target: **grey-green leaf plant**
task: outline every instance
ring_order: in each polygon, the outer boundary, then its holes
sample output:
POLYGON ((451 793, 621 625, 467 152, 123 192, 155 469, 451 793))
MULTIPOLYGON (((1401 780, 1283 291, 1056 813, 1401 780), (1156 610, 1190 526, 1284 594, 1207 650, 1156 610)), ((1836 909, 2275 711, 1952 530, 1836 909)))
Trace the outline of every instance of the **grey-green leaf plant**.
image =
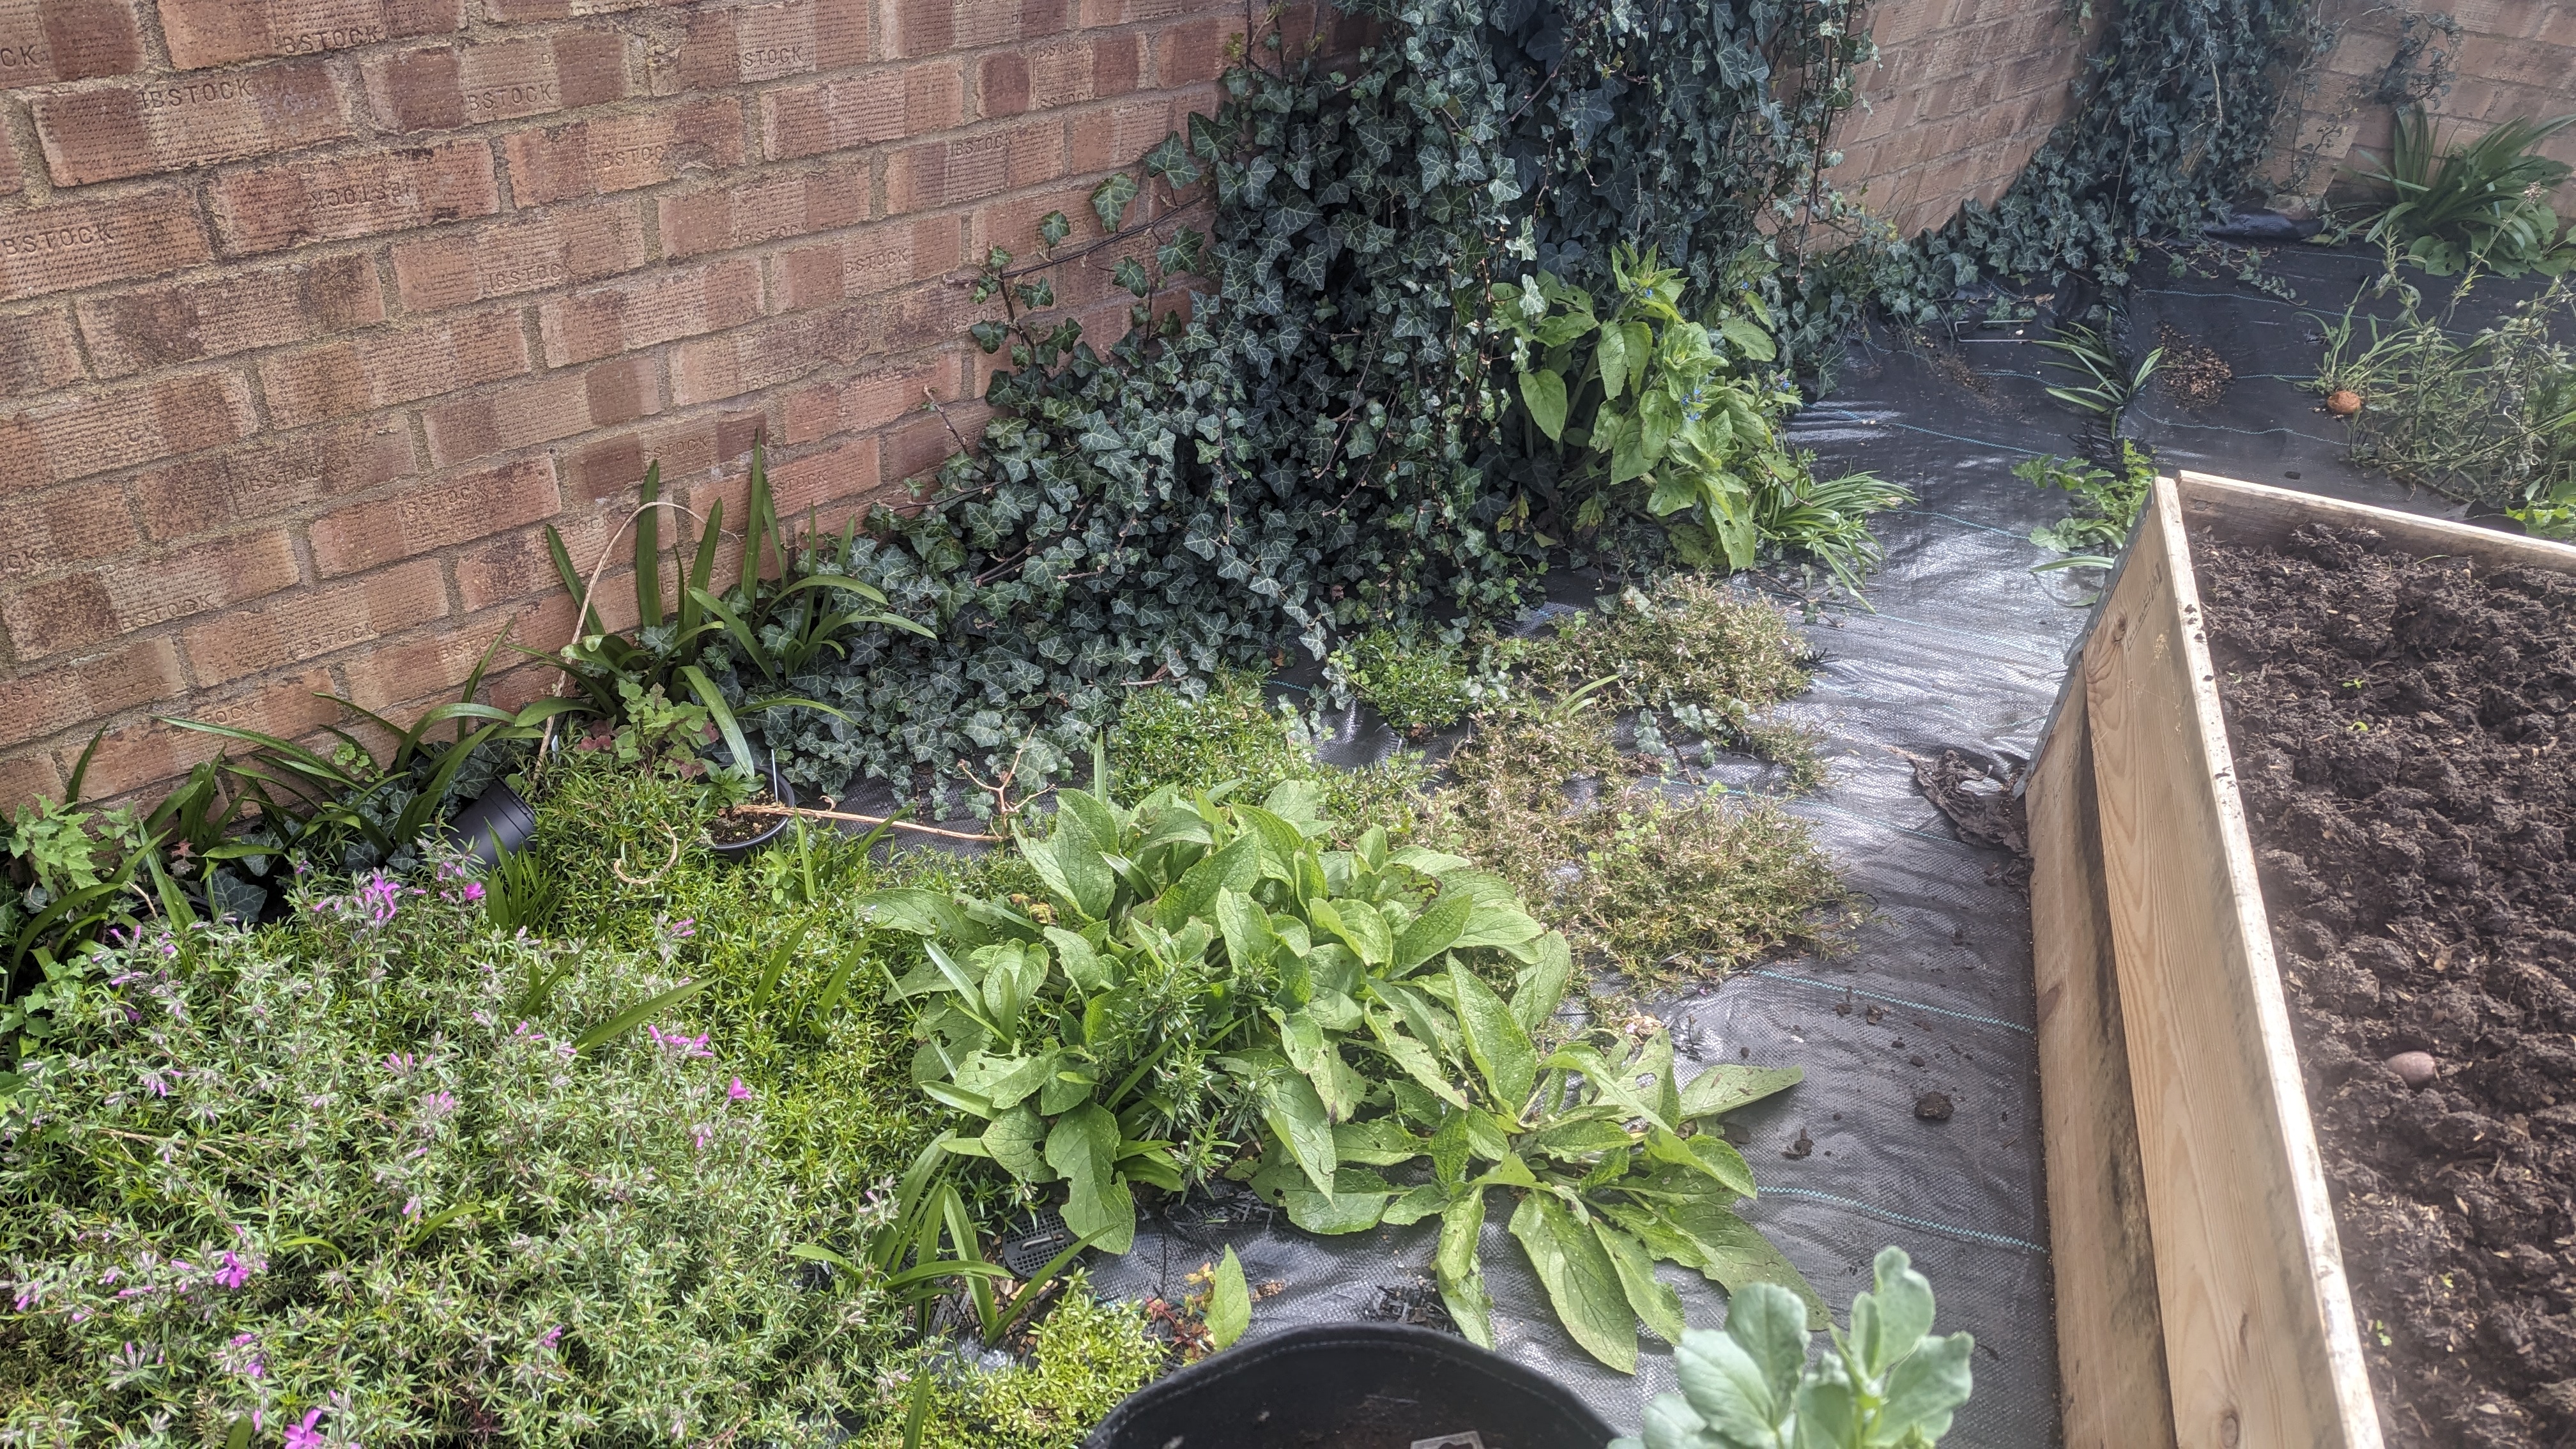
POLYGON ((1830 1349, 1810 1364, 1805 1309, 1791 1293, 1760 1283, 1732 1295, 1725 1331, 1691 1330, 1682 1335, 1675 1360, 1682 1393, 1659 1395, 1646 1412, 1642 1435, 1614 1440, 1609 1449, 1928 1449, 1949 1431, 1955 1409, 1971 1397, 1973 1337, 1965 1332, 1931 1337, 1935 1295, 1900 1248, 1887 1247, 1876 1258, 1873 1291, 1854 1297, 1848 1332, 1829 1327, 1830 1349))
POLYGON ((1257 806, 1165 789, 1122 811, 1100 777, 1092 792, 1062 791, 1050 835, 1018 844, 1050 899, 945 897, 921 890, 880 891, 864 907, 878 924, 923 936, 924 963, 892 984, 895 997, 920 999, 914 1079, 974 1127, 947 1138, 947 1151, 990 1160, 1029 1191, 1063 1189, 1066 1226, 1111 1252, 1133 1244, 1135 1183, 1181 1192, 1221 1172, 1251 1186, 1307 1231, 1337 1235, 1440 1218, 1437 1282, 1454 1317, 1472 1340, 1493 1341, 1478 1248, 1491 1201, 1512 1194, 1509 1225, 1573 1338, 1604 1363, 1633 1372, 1639 1321, 1670 1342, 1683 1333, 1679 1300, 1652 1267, 1670 1261, 1735 1290, 1766 1282, 1794 1290, 1818 1324, 1824 1308, 1793 1267, 1733 1210, 1756 1187, 1743 1157, 1701 1122, 1794 1084, 1802 1072, 1724 1064, 1678 1086, 1671 1041, 1658 1025, 1564 1033, 1552 1021, 1573 973, 1568 943, 1530 917, 1507 884, 1457 857, 1390 843, 1373 828, 1350 850, 1327 850, 1316 786, 1290 781, 1257 806))

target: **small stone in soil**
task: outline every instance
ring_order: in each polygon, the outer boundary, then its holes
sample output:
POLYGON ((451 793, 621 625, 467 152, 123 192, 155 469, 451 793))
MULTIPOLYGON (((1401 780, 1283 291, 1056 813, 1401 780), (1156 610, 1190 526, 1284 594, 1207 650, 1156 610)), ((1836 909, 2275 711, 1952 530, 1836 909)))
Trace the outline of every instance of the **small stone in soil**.
POLYGON ((2421 1089, 2434 1081, 2439 1067, 2436 1060, 2430 1053, 2418 1050, 2398 1053, 2386 1059, 2385 1066, 2411 1089, 2421 1089))
POLYGON ((1797 1137, 1790 1147, 1783 1149, 1781 1155, 1785 1158, 1795 1160, 1807 1158, 1813 1152, 1813 1142, 1802 1127, 1797 1137))
POLYGON ((1946 1121, 1953 1117, 1954 1107, 1952 1101, 1946 1094, 1938 1092, 1927 1092, 1918 1097, 1914 1110, 1919 1119, 1935 1122, 1946 1121))

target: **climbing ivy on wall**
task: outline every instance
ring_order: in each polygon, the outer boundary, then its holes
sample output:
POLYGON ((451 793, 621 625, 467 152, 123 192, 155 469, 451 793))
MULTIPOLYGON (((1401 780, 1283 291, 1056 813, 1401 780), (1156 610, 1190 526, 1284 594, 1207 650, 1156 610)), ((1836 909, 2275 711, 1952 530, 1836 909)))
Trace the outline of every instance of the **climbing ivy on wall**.
POLYGON ((1490 467, 1493 435, 1514 405, 1491 290, 1554 264, 1597 286, 1613 240, 1650 241, 1684 263, 1698 291, 1759 289, 1794 326, 1801 304, 1776 233, 1817 207, 1816 161, 1866 41, 1850 34, 1851 0, 1357 0, 1343 9, 1375 24, 1375 42, 1351 57, 1292 53, 1275 31, 1261 34, 1226 79, 1223 106, 1102 189, 1095 218, 1048 217, 1029 257, 990 256, 983 289, 1005 312, 975 331, 1005 364, 988 394, 998 413, 976 449, 951 459, 925 509, 809 555, 800 566, 857 575, 937 634, 928 640, 871 626, 826 673, 788 680, 789 691, 833 707, 772 709, 763 724, 798 783, 829 787, 862 772, 909 790, 961 779, 989 790, 978 807, 1028 794, 1065 771, 1130 689, 1168 680, 1193 689, 1220 666, 1267 666, 1373 623, 1509 612, 1543 567, 1547 545, 1513 471, 1490 467), (1052 317, 1055 278, 1127 245, 1117 276, 1137 296, 1132 332, 1106 348, 1052 317), (1199 278, 1186 320, 1153 306, 1166 277, 1199 278))
POLYGON ((2113 286, 2124 284, 2144 236, 2190 234, 2245 192, 2291 94, 2325 33, 2314 0, 2127 0, 2113 7, 2079 86, 2075 113, 2054 130, 2009 190, 1990 208, 1971 204, 1943 230, 1890 250, 1876 272, 1877 299, 1899 317, 1923 317, 1944 310, 1955 295, 1984 277, 2039 278, 2082 272, 2113 286))

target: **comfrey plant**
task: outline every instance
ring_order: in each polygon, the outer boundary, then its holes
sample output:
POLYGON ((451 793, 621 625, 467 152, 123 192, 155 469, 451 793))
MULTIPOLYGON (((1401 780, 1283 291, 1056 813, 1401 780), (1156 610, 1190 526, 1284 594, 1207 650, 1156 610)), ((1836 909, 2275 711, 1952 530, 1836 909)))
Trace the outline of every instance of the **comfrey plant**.
POLYGON ((271 1444, 384 1448, 470 1437, 528 1444, 722 1435, 790 1444, 819 1438, 829 1410, 863 1398, 886 1319, 874 1281, 816 1275, 789 1250, 856 1204, 814 1201, 768 1145, 763 1096, 687 1011, 672 982, 696 969, 696 942, 678 926, 643 953, 561 946, 492 931, 471 880, 377 875, 301 898, 291 923, 246 932, 218 925, 110 942, 91 959, 95 977, 0 1110, 0 1443, 271 1444))
POLYGON ((1733 1295, 1724 1333, 1693 1329, 1683 1335, 1675 1357, 1683 1393, 1659 1395, 1646 1412, 1642 1436, 1614 1440, 1611 1449, 1929 1449, 1949 1430, 1954 1410, 1971 1396, 1973 1339, 1965 1333, 1929 1337, 1934 1314, 1933 1290, 1900 1248, 1888 1247, 1875 1260, 1875 1290, 1854 1297, 1847 1330, 1830 1329, 1831 1350, 1809 1364, 1805 1309, 1792 1294, 1767 1284, 1754 1284, 1733 1295))

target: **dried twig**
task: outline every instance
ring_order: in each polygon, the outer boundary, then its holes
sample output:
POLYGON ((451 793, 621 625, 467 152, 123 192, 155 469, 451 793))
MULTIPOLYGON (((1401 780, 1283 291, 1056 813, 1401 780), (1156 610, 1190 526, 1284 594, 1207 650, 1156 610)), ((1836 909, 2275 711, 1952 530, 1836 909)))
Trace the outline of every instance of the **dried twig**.
POLYGON ((677 864, 681 849, 681 839, 678 831, 666 825, 662 827, 672 840, 670 854, 663 866, 640 878, 629 875, 623 868, 624 849, 621 845, 618 859, 611 862, 612 872, 618 880, 632 887, 643 888, 653 886, 677 864))
POLYGON ((998 843, 1004 840, 1002 836, 956 831, 913 823, 893 817, 881 817, 843 811, 765 803, 744 803, 730 808, 735 812, 766 816, 789 816, 879 825, 952 839, 998 843))

